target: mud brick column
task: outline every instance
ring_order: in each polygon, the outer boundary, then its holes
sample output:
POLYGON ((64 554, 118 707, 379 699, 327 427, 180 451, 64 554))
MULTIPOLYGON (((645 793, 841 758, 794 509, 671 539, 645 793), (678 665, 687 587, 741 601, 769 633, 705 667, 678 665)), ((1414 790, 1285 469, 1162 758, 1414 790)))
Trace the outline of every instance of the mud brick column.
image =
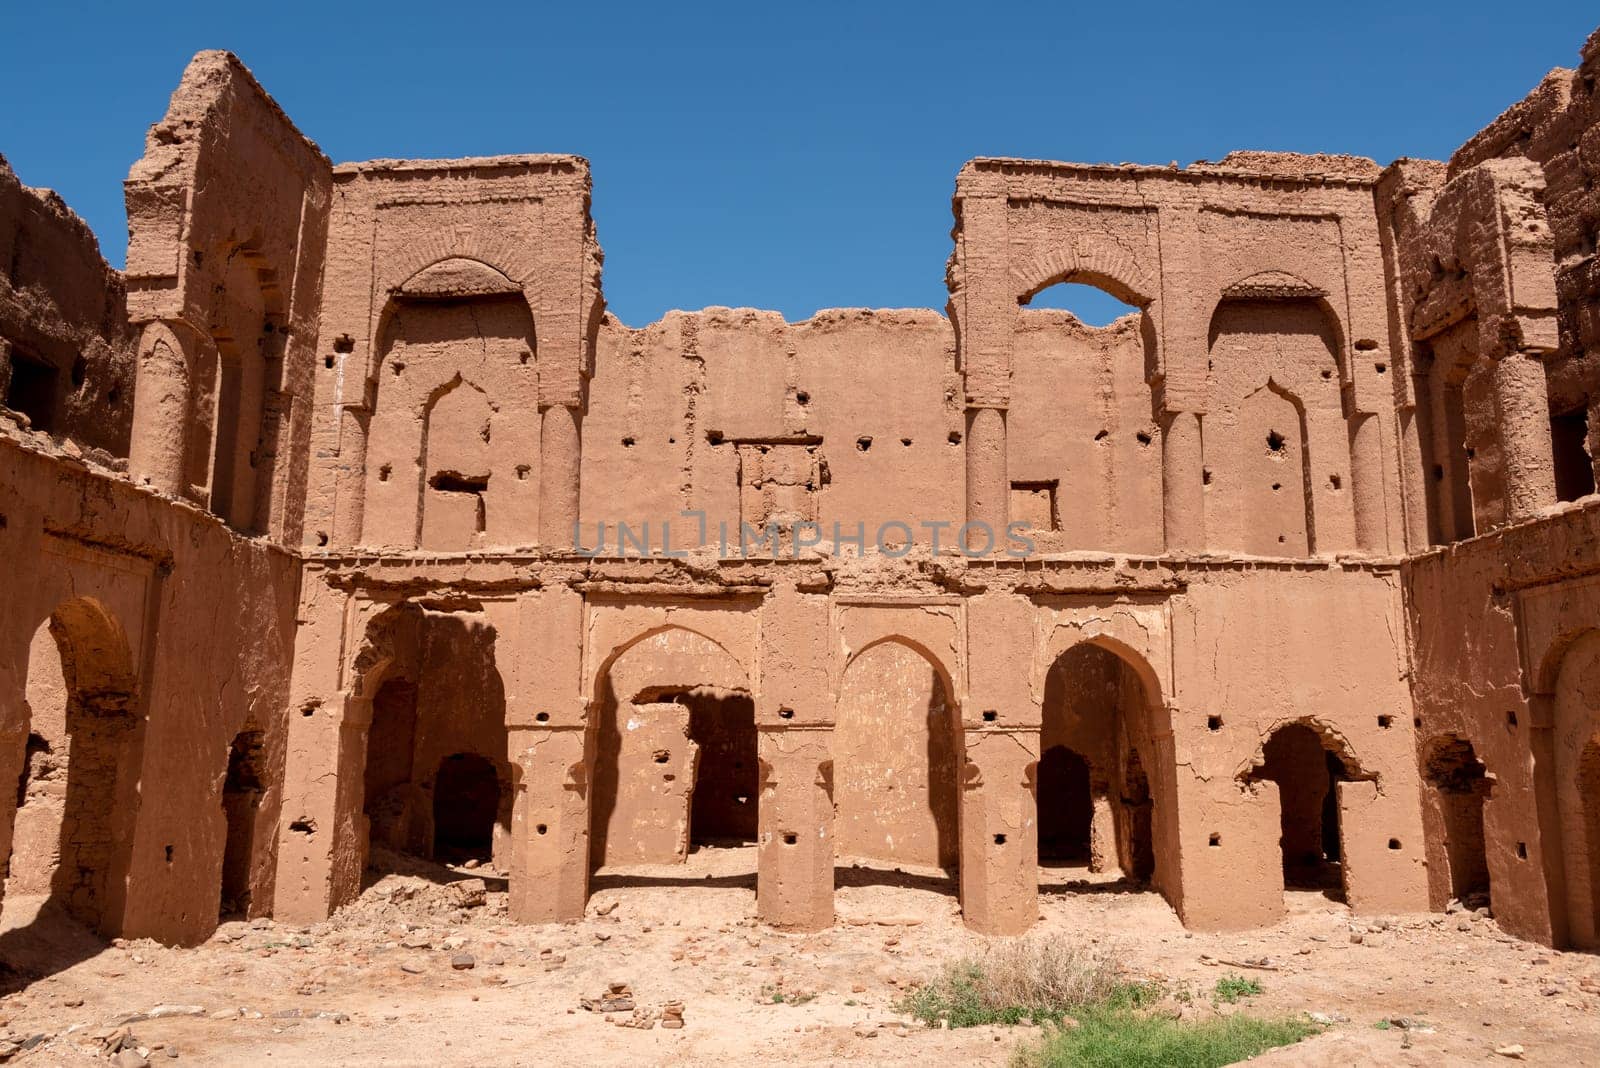
POLYGON ((582 594, 568 586, 556 585, 519 594, 509 620, 496 624, 501 636, 501 663, 507 665, 508 759, 514 770, 509 912, 514 921, 530 923, 581 920, 590 890, 589 823, 594 738, 589 721, 590 682, 583 679, 583 631, 585 608, 582 594))
POLYGON ((1562 836, 1562 817, 1556 768, 1555 702, 1553 696, 1547 692, 1535 694, 1528 704, 1529 752, 1532 762, 1537 841, 1528 844, 1541 866, 1549 917, 1551 944, 1558 946, 1569 944, 1573 925, 1567 898, 1566 864, 1562 836))
POLYGON ((558 404, 544 409, 541 415, 540 456, 540 544, 548 551, 568 550, 574 546, 574 528, 579 516, 582 412, 578 406, 558 404))
POLYGON ((288 923, 319 922, 357 895, 365 856, 366 834, 365 818, 360 810, 368 728, 371 714, 370 701, 336 696, 319 704, 290 709, 289 717, 284 806, 279 832, 279 858, 274 899, 274 916, 288 923))
POLYGON ((799 930, 820 930, 834 922, 834 846, 831 748, 837 698, 831 670, 831 633, 829 597, 801 592, 791 584, 776 585, 761 607, 759 686, 755 696, 759 762, 757 915, 761 921, 776 927, 799 930))
POLYGON ((959 873, 963 916, 968 927, 989 934, 1018 934, 1028 929, 1038 916, 1038 852, 1035 783, 1040 747, 1041 704, 1028 685, 1033 669, 1034 627, 1039 610, 1026 596, 995 592, 970 597, 965 606, 967 664, 965 693, 960 702, 963 754, 960 766, 960 840, 959 873))
POLYGON ((129 474, 163 493, 182 496, 188 490, 186 468, 189 453, 193 382, 202 339, 181 321, 159 321, 146 324, 139 343, 132 435, 130 443, 129 474))
MULTIPOLYGON (((1185 774, 1178 781, 1177 797, 1179 849, 1172 859, 1182 865, 1180 893, 1174 895, 1171 887, 1163 887, 1185 926, 1197 930, 1238 930, 1266 927, 1280 922, 1284 914, 1283 854, 1281 848, 1281 802, 1277 783, 1258 779, 1243 791, 1232 781, 1206 782, 1185 774)), ((1158 868, 1167 858, 1159 857, 1158 868)))
POLYGON ((1037 728, 974 729, 964 733, 965 754, 962 767, 960 879, 962 914, 968 927, 985 934, 1010 935, 1025 933, 1038 917, 1036 808, 1031 779, 1038 760, 1039 736, 1037 728))
POLYGON ((573 922, 583 918, 589 892, 589 798, 587 732, 581 724, 550 728, 512 729, 508 735, 515 772, 513 816, 512 872, 509 887, 509 914, 514 921, 526 923, 573 922))
POLYGON ((1540 509, 1556 503, 1545 369, 1537 356, 1516 351, 1501 358, 1495 363, 1492 382, 1504 461, 1507 518, 1513 521, 1535 515, 1540 509))
POLYGON ((996 545, 1003 545, 1009 505, 1006 414, 1010 398, 1011 361, 1017 310, 1009 259, 1007 202, 1002 178, 965 172, 958 178, 958 197, 961 201, 959 235, 965 276, 957 319, 960 328, 966 413, 966 522, 988 524, 996 545))
POLYGON ((1165 547, 1168 552, 1201 550, 1205 545, 1203 448, 1200 416, 1194 412, 1180 411, 1168 415, 1163 430, 1163 507, 1165 547))
POLYGON ((1383 422, 1376 414, 1357 414, 1352 418, 1349 436, 1351 451, 1351 471, 1356 542, 1358 548, 1365 552, 1381 553, 1387 551, 1389 529, 1385 504, 1384 471, 1381 440, 1383 422))
POLYGON ((363 404, 347 404, 340 407, 339 454, 336 472, 333 529, 333 540, 336 545, 347 546, 360 544, 364 518, 367 445, 370 413, 363 404))
POLYGON ((831 791, 831 726, 824 725, 763 729, 759 735, 760 785, 759 802, 757 916, 763 922, 779 928, 808 931, 823 930, 834 923, 834 872, 833 809, 831 791))
POLYGON ((273 910, 276 917, 290 923, 318 922, 358 894, 365 857, 366 827, 361 807, 371 699, 343 693, 340 654, 346 611, 345 595, 328 587, 313 568, 308 570, 303 589, 288 712, 285 770, 273 910))
POLYGON ((545 233, 539 255, 539 274, 528 292, 539 334, 538 352, 540 431, 539 544, 549 552, 572 548, 578 518, 582 420, 587 408, 588 344, 584 323, 586 254, 585 235, 589 232, 587 177, 548 198, 545 208, 545 233))
POLYGON ((1414 795, 1397 797, 1380 793, 1374 781, 1346 781, 1337 783, 1341 857, 1348 904, 1354 914, 1365 915, 1427 911, 1428 907, 1427 873, 1421 814, 1414 795))

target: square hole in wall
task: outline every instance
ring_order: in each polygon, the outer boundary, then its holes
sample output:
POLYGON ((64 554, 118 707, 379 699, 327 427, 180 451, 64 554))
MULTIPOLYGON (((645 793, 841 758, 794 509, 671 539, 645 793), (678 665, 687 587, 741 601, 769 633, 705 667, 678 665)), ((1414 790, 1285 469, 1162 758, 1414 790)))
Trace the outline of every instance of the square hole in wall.
POLYGON ((1010 515, 1013 521, 1024 523, 1028 529, 1040 531, 1055 531, 1060 529, 1057 501, 1058 480, 1012 481, 1010 492, 1010 515))
POLYGON ((1383 729, 1390 729, 1393 725, 1394 717, 1391 715, 1380 715, 1377 719, 1379 727, 1383 729))

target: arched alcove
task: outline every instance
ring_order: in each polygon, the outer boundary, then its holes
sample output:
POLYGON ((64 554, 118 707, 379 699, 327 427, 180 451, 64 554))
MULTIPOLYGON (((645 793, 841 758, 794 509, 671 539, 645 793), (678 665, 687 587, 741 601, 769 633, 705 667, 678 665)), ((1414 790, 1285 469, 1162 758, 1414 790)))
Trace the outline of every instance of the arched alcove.
POLYGON ((35 720, 40 728, 27 735, 24 774, 17 790, 23 805, 15 818, 26 834, 14 838, 9 864, 34 892, 48 891, 49 899, 86 926, 107 934, 116 928, 117 885, 127 874, 130 837, 120 822, 124 775, 137 773, 128 754, 137 726, 135 675, 127 639, 120 623, 99 601, 82 597, 63 603, 37 631, 30 645, 26 690, 30 726, 35 720), (19 848, 31 851, 17 864, 19 848))
POLYGON ((960 728, 949 681, 941 666, 912 642, 891 637, 865 647, 850 660, 843 674, 833 738, 832 761, 836 863, 870 869, 903 867, 954 874, 959 854, 958 827, 960 728))
POLYGON ((1357 545, 1356 505, 1351 440, 1358 427, 1351 411, 1338 322, 1324 300, 1307 296, 1268 299, 1249 286, 1218 303, 1209 326, 1209 406, 1202 421, 1207 542, 1211 548, 1263 555, 1300 557, 1354 549, 1357 545))
POLYGON ((534 324, 526 299, 517 287, 494 288, 475 282, 468 267, 422 271, 428 283, 394 293, 384 311, 367 392, 372 408, 367 430, 361 541, 366 544, 432 548, 449 551, 528 544, 537 525, 539 452, 538 385, 534 324))
POLYGON ((741 664, 717 642, 687 628, 671 626, 637 637, 611 656, 597 680, 591 831, 591 863, 594 868, 686 862, 692 846, 754 842, 758 803, 755 723, 748 679, 741 664))

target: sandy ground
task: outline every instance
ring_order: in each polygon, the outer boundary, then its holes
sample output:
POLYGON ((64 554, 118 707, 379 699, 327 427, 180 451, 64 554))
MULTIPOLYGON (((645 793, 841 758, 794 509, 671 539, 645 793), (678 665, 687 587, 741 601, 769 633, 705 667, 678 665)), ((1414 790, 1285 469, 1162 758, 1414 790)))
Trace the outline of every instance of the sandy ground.
MULTIPOLYGON (((961 926, 950 883, 925 876, 841 868, 835 930, 788 936, 754 925, 753 849, 699 849, 687 866, 599 873, 587 920, 577 925, 522 927, 505 921, 503 881, 484 871, 384 876, 335 921, 303 929, 259 921, 229 923, 198 949, 168 949, 146 941, 106 946, 34 899, 6 900, 0 931, 0 1035, 32 1046, 11 1056, 12 1065, 106 1063, 105 1038, 123 1026, 153 1064, 324 1065, 704 1064, 733 1060, 786 1063, 1004 1063, 1032 1028, 941 1030, 912 1025, 893 1008, 903 991, 951 957, 983 944, 961 926), (629 983, 641 1016, 672 1000, 684 1003, 683 1029, 617 1026, 632 1014, 587 1012, 579 1005, 614 982, 629 983), (484 876, 483 905, 469 880, 442 886, 439 877, 484 876)), ((1340 1019, 1317 1038, 1263 1057, 1263 1063, 1332 1065, 1504 1062, 1494 1049, 1519 1043, 1528 1063, 1600 1064, 1600 957, 1555 952, 1511 939, 1486 920, 1456 914, 1353 921, 1344 907, 1312 892, 1291 894, 1291 917, 1275 929, 1244 935, 1187 934, 1161 898, 1073 869, 1044 869, 1041 932, 1094 942, 1115 952, 1131 973, 1200 993, 1187 1014, 1215 1012, 1205 994, 1228 971, 1256 977, 1266 990, 1240 1008, 1258 1014, 1318 1012, 1340 1019), (1374 1026, 1395 1017, 1408 1026, 1374 1026)))

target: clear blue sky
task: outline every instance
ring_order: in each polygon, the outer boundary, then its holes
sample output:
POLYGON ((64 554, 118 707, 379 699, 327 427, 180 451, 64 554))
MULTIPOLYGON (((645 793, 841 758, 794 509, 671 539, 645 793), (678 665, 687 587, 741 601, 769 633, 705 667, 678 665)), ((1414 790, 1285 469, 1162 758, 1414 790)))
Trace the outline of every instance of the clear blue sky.
POLYGON ((825 306, 943 306, 953 180, 962 161, 981 154, 1087 161, 1188 162, 1240 148, 1348 152, 1387 162, 1400 155, 1442 157, 1534 86, 1550 66, 1571 66, 1600 13, 1593 0, 1293 3, 950 3, 632 4, 354 3, 52 4, 9 0, 0 16, 0 149, 26 184, 56 188, 94 229, 110 262, 121 265, 127 237, 120 185, 193 51, 221 47, 238 53, 304 132, 335 161, 550 151, 589 157, 609 305, 625 322, 641 326, 671 308, 754 304, 800 319, 825 306))

